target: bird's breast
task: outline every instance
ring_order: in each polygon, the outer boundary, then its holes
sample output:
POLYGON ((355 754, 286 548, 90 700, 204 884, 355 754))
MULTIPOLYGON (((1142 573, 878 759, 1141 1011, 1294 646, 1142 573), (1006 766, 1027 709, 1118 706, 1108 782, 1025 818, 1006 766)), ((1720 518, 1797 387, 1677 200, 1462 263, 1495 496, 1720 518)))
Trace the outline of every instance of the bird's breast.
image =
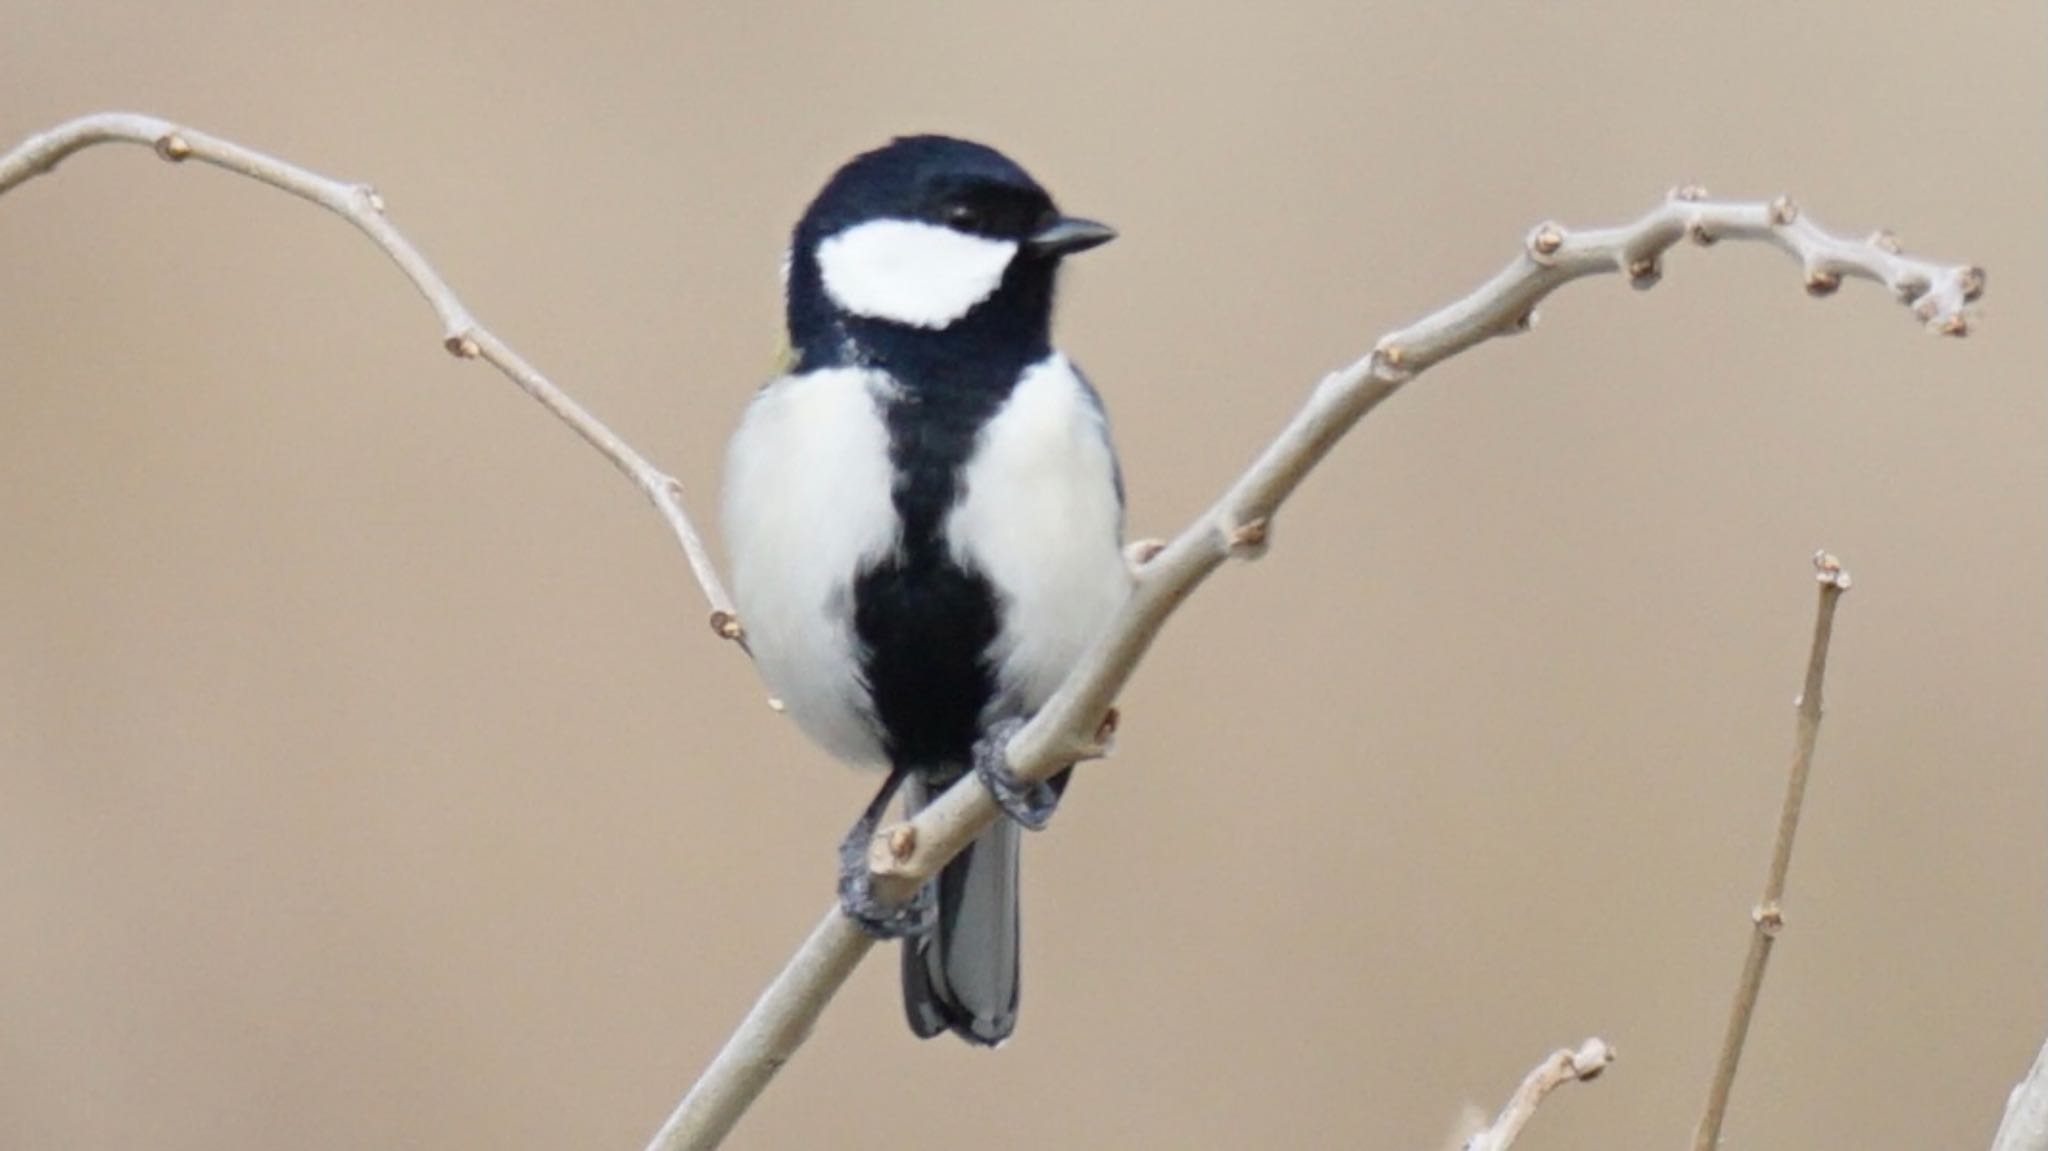
POLYGON ((729 447, 721 512, 736 604, 761 676, 806 734, 842 760, 879 764, 886 759, 864 685, 860 646, 853 627, 855 574, 880 562, 897 547, 901 528, 892 497, 894 474, 882 407, 892 387, 885 374, 857 368, 836 368, 783 377, 764 387, 750 406, 729 447))
POLYGON ((832 368, 786 377, 764 388, 745 416, 729 450, 723 514, 737 607, 762 676, 806 733, 838 757, 856 763, 897 762, 942 775, 963 767, 974 741, 992 719, 1028 715, 1047 700, 1130 592, 1121 548, 1122 501, 1105 419, 1093 391, 1056 352, 1023 370, 1008 389, 912 390, 876 369, 832 368))
POLYGON ((997 691, 989 710, 1024 715, 1043 705, 1130 592, 1130 578, 1121 550, 1122 503, 1117 470, 1105 418, 1097 398, 1064 357, 1056 353, 1026 370, 1005 402, 984 425, 961 472, 959 490, 944 529, 951 555, 963 567, 984 574, 998 598, 999 633, 988 655, 997 691))

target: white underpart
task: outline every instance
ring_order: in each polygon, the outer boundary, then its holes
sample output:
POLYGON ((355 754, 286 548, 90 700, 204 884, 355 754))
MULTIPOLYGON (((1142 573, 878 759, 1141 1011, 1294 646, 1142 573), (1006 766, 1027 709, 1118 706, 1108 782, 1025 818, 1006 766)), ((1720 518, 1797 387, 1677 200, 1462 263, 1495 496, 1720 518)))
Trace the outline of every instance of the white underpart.
POLYGON ((961 318, 995 291, 1019 248, 1016 243, 972 235, 935 224, 905 220, 878 220, 856 225, 823 240, 817 251, 823 287, 837 306, 855 315, 923 328, 941 329, 961 318))
POLYGON ((1008 401, 985 426, 963 476, 964 490, 944 526, 954 560, 984 573, 1001 597, 999 635, 992 656, 999 694, 987 717, 1028 714, 1042 707, 1130 592, 1131 581, 1120 547, 1121 512, 1115 484, 1114 462, 1102 411, 1065 358, 1057 353, 1026 370, 1008 401))
POLYGON ((736 606, 760 674, 804 732, 834 755, 852 763, 881 764, 885 759, 862 680, 853 618, 852 579, 899 544, 900 522, 892 502, 888 433, 878 406, 893 386, 882 373, 856 369, 834 369, 781 378, 764 389, 749 408, 728 449, 722 511, 736 606))

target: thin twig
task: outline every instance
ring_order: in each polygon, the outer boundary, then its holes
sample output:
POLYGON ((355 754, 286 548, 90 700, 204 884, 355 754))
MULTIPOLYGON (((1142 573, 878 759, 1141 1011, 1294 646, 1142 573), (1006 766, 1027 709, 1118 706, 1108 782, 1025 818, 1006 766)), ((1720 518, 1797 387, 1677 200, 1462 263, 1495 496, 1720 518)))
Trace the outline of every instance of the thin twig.
MULTIPOLYGON (((1703 190, 1687 186, 1632 225, 1578 233, 1547 223, 1531 231, 1514 261, 1468 297, 1380 340, 1368 355, 1324 379, 1292 422, 1210 510, 1142 566, 1133 595, 1046 707, 1012 741, 1006 752, 1013 771, 1024 780, 1042 780, 1075 761, 1103 754, 1116 722, 1111 703, 1175 608, 1227 559, 1263 555, 1277 508, 1351 427, 1421 371, 1492 337, 1530 330, 1537 302, 1571 280, 1619 271, 1643 289, 1660 278, 1662 254, 1686 238, 1704 246, 1723 239, 1768 242, 1801 260, 1809 292, 1829 295, 1846 275, 1881 282, 1935 333, 1960 336, 1968 331, 1967 309, 1984 288, 1982 270, 1906 258, 1886 232, 1858 242, 1827 234, 1783 198, 1768 204, 1708 201, 1703 190)), ((197 159, 303 197, 350 220, 394 260, 441 316, 448 351, 490 362, 555 413, 634 481, 672 526, 706 595, 718 634, 743 642, 740 623, 680 502, 680 488, 475 321, 441 278, 384 217, 382 201, 369 186, 339 183, 254 151, 153 117, 117 113, 84 117, 30 138, 0 158, 0 195, 92 144, 147 143, 168 161, 197 159)), ((651 1145, 657 1151, 714 1147, 758 1096, 871 945, 832 910, 763 995, 651 1145)), ((879 895, 905 898, 996 819, 997 807, 972 775, 906 823, 881 829, 870 858, 879 895)))
POLYGON ((2048 1045, 2044 1045, 2026 1078, 2012 1089, 2003 1118, 1992 1145, 1992 1151, 2048 1151, 2048 1045))
POLYGON ((167 162, 199 161, 293 194, 345 218, 388 255, 436 312, 443 327, 443 346, 454 356, 488 362, 559 418, 629 478, 652 503, 673 532, 710 607, 712 628, 727 639, 742 640, 733 607, 701 538, 684 510, 679 482, 656 467, 473 317, 445 280, 387 218, 383 198, 368 184, 341 182, 234 143, 151 116, 125 113, 103 113, 80 118, 31 137, 0 158, 0 196, 36 176, 50 173, 64 158, 91 146, 115 142, 148 145, 167 162))
POLYGON ((1566 1083, 1590 1081, 1600 1075, 1616 1058, 1615 1051, 1603 1040, 1594 1036, 1575 1049, 1559 1049, 1548 1056, 1527 1074, 1493 1123, 1466 1141, 1463 1151, 1508 1151, 1543 1101, 1552 1091, 1566 1083))
MULTIPOLYGON (((1802 261, 1810 290, 1824 295, 1846 275, 1881 282, 1934 333, 1960 336, 1969 330, 1965 312, 1983 291, 1984 273, 1973 267, 1939 265, 1905 257, 1887 232, 1859 242, 1833 236, 1802 216, 1786 199, 1763 203, 1709 202, 1700 189, 1674 190, 1663 204, 1629 226, 1576 233, 1548 223, 1529 232, 1522 253, 1487 283, 1460 301, 1381 339, 1370 354, 1320 382, 1301 411, 1214 506, 1140 568, 1134 593, 1052 698, 1006 748, 1011 768, 1022 780, 1043 780, 1071 763, 1103 754, 1116 722, 1112 703, 1173 611, 1227 559, 1263 555, 1277 508, 1351 427, 1421 371, 1491 338, 1529 330, 1537 303, 1567 282, 1604 273, 1624 273, 1640 289, 1656 282, 1663 253, 1687 238, 1703 246, 1722 239, 1768 242, 1802 261)), ((888 899, 905 899, 998 818, 998 808, 976 776, 969 775, 908 822, 880 829, 869 855, 875 891, 888 899)), ((683 1107, 744 1112, 767 1077, 737 1077, 722 1058, 691 1091, 683 1107)), ((803 1001, 762 996, 730 1041, 751 1048, 803 1001)), ((701 1151, 717 1143, 655 1140, 648 1151, 701 1151)), ((696 1130, 725 1130, 731 1125, 703 1122, 696 1130)))
POLYGON ((1811 649, 1797 712, 1795 749, 1762 898, 1752 912, 1752 934, 1703 1116, 1695 1132, 1694 1151, 1712 1151, 1717 1147, 1732 1088, 1775 939, 1784 926, 1782 903, 1795 839, 1823 711, 1822 691, 1835 613, 1840 597, 1851 587, 1851 577, 1835 557, 1822 550, 1813 559, 1819 591, 1811 649))
POLYGON ((729 1041, 651 1141, 655 1147, 713 1147, 719 1144, 744 1114, 746 1109, 712 1105, 701 1097, 708 1091, 744 1093, 748 1098, 757 1097, 777 1071, 794 1055, 829 1002, 866 955, 875 942, 835 908, 823 918, 780 975, 761 996, 761 1001, 789 1001, 795 1009, 775 1012, 774 1026, 753 1031, 729 1041))

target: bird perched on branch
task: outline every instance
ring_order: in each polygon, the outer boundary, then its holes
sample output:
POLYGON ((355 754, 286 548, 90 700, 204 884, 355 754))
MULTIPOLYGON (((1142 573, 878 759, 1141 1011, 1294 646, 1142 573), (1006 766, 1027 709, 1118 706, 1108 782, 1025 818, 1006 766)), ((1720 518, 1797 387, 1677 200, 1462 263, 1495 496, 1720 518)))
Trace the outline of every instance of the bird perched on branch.
POLYGON ((1121 549, 1122 483, 1097 393, 1049 340, 1055 281, 1062 259, 1113 239, 1107 225, 1061 214, 1046 191, 1010 159, 982 145, 940 136, 912 136, 854 158, 831 178, 796 225, 786 270, 789 367, 755 397, 729 447, 722 512, 738 611, 760 672, 804 732, 841 760, 887 768, 886 780, 841 847, 841 906, 872 935, 904 938, 903 987, 910 1027, 922 1038, 948 1029, 974 1043, 995 1044, 1012 1034, 1018 1001, 1018 826, 1042 827, 1066 781, 1024 786, 1008 770, 1003 744, 1046 701, 1128 594, 1131 582, 1121 549), (978 773, 1010 817, 989 829, 906 908, 881 907, 867 888, 866 846, 896 790, 906 784, 909 811, 969 772, 978 773))

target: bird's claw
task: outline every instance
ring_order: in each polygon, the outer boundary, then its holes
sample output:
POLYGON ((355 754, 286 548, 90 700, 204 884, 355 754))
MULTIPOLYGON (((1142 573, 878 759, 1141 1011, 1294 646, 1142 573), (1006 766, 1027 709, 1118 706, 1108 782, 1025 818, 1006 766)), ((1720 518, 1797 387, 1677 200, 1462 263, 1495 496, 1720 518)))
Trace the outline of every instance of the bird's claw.
POLYGON ((975 746, 973 755, 974 771, 1006 816, 1027 830, 1038 831, 1045 827, 1059 804, 1067 777, 1065 770, 1051 781, 1023 782, 1008 766, 1006 748, 1011 739, 1023 726, 1023 721, 1012 719, 994 725, 975 746))
POLYGON ((901 905, 888 905, 878 900, 873 889, 873 878, 867 863, 869 842, 873 828, 857 826, 841 845, 838 895, 842 912, 870 937, 880 940, 921 937, 932 930, 937 916, 936 898, 931 883, 922 884, 911 899, 901 905))
POLYGON ((840 909, 864 933, 877 940, 887 940, 922 937, 934 929, 937 913, 936 899, 929 883, 922 885, 908 902, 895 906, 886 905, 875 899, 870 879, 864 865, 858 873, 842 873, 839 886, 840 909))

